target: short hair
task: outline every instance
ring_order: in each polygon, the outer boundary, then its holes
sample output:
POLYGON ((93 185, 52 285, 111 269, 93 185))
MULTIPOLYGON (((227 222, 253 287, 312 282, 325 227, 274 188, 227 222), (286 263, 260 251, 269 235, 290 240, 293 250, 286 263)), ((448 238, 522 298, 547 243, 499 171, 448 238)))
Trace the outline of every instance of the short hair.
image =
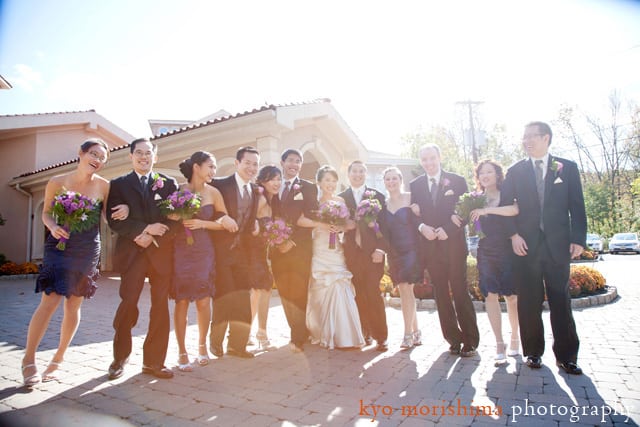
POLYGON ((441 153, 439 145, 435 143, 428 143, 423 145, 419 148, 418 153, 420 156, 420 153, 428 149, 434 149, 437 153, 439 157, 441 157, 441 153))
POLYGON ((298 156, 303 162, 303 157, 302 153, 298 150, 297 149, 289 148, 284 151, 281 155, 281 161, 285 162, 287 158, 292 154, 298 156))
POLYGON ((348 166, 348 172, 351 172, 351 170, 353 166, 358 164, 362 166, 365 170, 366 171, 368 170, 365 164, 360 160, 353 160, 348 166))
POLYGON ((276 166, 272 164, 264 166, 260 169, 256 178, 256 184, 261 186, 265 183, 271 180, 277 176, 282 176, 280 169, 276 166))
POLYGON ((257 155, 257 156, 261 156, 258 150, 254 147, 249 146, 243 147, 242 147, 236 151, 236 160, 241 161, 246 153, 253 153, 257 155))
POLYGON ((549 144, 551 144, 552 138, 552 132, 551 128, 546 122, 538 121, 533 121, 528 123, 525 127, 526 128, 533 126, 536 126, 539 132, 543 135, 549 135, 549 144))
POLYGON ((108 146, 102 139, 98 138, 90 138, 81 144, 80 149, 83 153, 87 153, 90 149, 92 147, 97 145, 100 146, 106 150, 107 154, 107 158, 109 158, 110 152, 110 150, 108 146))
POLYGON ((151 144, 152 146, 152 151, 157 154, 157 144, 151 142, 149 138, 137 138, 130 143, 130 152, 133 153, 138 143, 147 142, 151 144))
POLYGON ((394 166, 390 166, 383 170, 382 174, 383 178, 387 175, 386 174, 390 172, 394 172, 398 174, 402 183, 403 179, 403 175, 401 171, 398 167, 394 166))
POLYGON ((502 166, 494 160, 490 159, 486 159, 479 162, 476 166, 474 172, 474 176, 476 183, 476 189, 480 190, 484 190, 484 187, 480 183, 479 177, 480 171, 483 166, 487 164, 493 166, 496 173, 496 186, 499 191, 504 180, 504 172, 502 166))
POLYGON ((196 151, 189 158, 184 160, 179 164, 179 168, 181 172, 188 182, 192 182, 191 181, 193 174, 193 166, 196 164, 201 165, 210 159, 215 162, 215 157, 211 153, 204 151, 196 151))
POLYGON ((338 174, 336 170, 336 169, 329 165, 322 165, 318 170, 316 174, 316 182, 319 183, 326 174, 330 174, 331 175, 337 180, 339 180, 338 174))

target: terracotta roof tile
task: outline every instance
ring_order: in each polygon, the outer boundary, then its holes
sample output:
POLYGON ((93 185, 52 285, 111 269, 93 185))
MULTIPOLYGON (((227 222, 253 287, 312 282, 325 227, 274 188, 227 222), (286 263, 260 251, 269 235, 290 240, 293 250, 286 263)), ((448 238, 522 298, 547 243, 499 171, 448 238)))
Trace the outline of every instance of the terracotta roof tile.
POLYGON ((0 115, 0 117, 14 117, 35 116, 55 115, 62 114, 85 113, 91 112, 95 113, 96 112, 93 108, 89 110, 67 111, 56 112, 38 113, 15 114, 5 115, 0 115))

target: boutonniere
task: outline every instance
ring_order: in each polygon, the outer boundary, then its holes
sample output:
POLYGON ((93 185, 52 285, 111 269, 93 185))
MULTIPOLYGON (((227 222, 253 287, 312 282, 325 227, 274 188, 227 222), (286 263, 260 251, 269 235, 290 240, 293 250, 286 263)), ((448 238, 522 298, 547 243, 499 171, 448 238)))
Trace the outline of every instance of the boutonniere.
POLYGON ((558 177, 562 172, 564 166, 563 163, 558 161, 554 159, 551 164, 550 169, 555 172, 555 176, 558 177))
POLYGON ((301 189, 301 185, 297 183, 293 184, 292 188, 294 192, 299 192, 301 189))
POLYGON ((450 180, 447 178, 443 178, 442 181, 442 185, 444 187, 442 188, 447 187, 450 185, 450 180))
POLYGON ((453 190, 450 189, 448 190, 444 193, 444 196, 453 196, 454 194, 453 190))
POLYGON ((264 193, 264 188, 262 186, 258 185, 259 186, 254 187, 254 193, 256 193, 258 195, 263 195, 264 193))
POLYGON ((164 181, 167 179, 161 176, 157 172, 152 174, 152 178, 154 182, 152 186, 152 191, 157 191, 158 189, 162 189, 164 186, 164 181))

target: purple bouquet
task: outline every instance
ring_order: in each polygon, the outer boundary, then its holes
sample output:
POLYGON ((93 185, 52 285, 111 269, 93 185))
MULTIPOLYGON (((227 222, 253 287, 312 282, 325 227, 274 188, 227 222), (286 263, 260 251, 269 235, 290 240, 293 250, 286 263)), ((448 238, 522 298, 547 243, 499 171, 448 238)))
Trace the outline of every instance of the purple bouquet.
MULTIPOLYGON (((191 219, 199 210, 201 206, 201 197, 198 193, 193 193, 186 189, 176 191, 170 194, 165 200, 161 200, 158 204, 162 214, 166 216, 171 214, 180 216, 181 219, 191 219)), ((194 239, 191 230, 185 227, 185 231, 187 238, 187 244, 191 246, 194 242, 194 239)))
MULTIPOLYGON (((485 207, 487 203, 486 197, 483 192, 476 191, 466 193, 461 196, 459 201, 456 206, 456 213, 465 221, 469 222, 471 211, 485 207)), ((477 235, 480 239, 486 236, 482 231, 480 221, 476 220, 469 224, 469 236, 473 236, 477 235)))
MULTIPOLYGON (((51 213, 57 224, 62 226, 69 233, 86 231, 90 229, 98 223, 100 219, 101 209, 98 201, 87 197, 77 192, 63 190, 55 196, 52 202, 52 206, 51 213)), ((56 248, 62 251, 66 249, 67 238, 60 238, 56 248)))
MULTIPOLYGON (((341 202, 333 200, 329 200, 319 204, 318 219, 322 222, 333 225, 344 225, 349 217, 349 211, 345 204, 341 202)), ((336 245, 336 233, 331 231, 329 241, 329 249, 335 249, 336 245)))
POLYGON ((363 194, 363 198, 358 205, 356 209, 355 218, 356 222, 364 222, 369 227, 374 229, 377 238, 381 238, 382 234, 377 220, 379 214, 382 209, 382 206, 379 200, 375 198, 376 192, 367 189, 363 194))
POLYGON ((288 241, 291 236, 293 231, 292 227, 288 224, 284 220, 280 218, 268 220, 264 225, 264 230, 262 235, 266 240, 269 247, 273 247, 278 246, 288 241))

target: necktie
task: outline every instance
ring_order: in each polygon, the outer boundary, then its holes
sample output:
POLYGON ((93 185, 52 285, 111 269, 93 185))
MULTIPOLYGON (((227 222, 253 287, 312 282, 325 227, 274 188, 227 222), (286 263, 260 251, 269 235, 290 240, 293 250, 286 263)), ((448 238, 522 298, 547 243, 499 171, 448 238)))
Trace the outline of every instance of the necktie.
POLYGON ((435 205, 437 197, 437 184, 435 178, 431 177, 430 180, 431 185, 430 186, 430 192, 432 201, 434 205, 435 205))
POLYGON ((250 184, 246 184, 244 187, 243 195, 243 199, 248 200, 248 199, 250 196, 248 189, 250 184))
POLYGON ((544 228, 543 223, 543 215, 542 215, 544 203, 544 190, 543 167, 543 160, 536 160, 535 163, 536 191, 537 190, 539 202, 540 202, 540 227, 543 231, 544 228))
POLYGON ((144 175, 140 177, 140 183, 142 192, 145 193, 147 188, 147 177, 148 176, 144 175))
POLYGON ((290 190, 290 185, 291 185, 290 181, 285 181, 285 187, 282 193, 281 199, 284 200, 286 200, 290 190))

